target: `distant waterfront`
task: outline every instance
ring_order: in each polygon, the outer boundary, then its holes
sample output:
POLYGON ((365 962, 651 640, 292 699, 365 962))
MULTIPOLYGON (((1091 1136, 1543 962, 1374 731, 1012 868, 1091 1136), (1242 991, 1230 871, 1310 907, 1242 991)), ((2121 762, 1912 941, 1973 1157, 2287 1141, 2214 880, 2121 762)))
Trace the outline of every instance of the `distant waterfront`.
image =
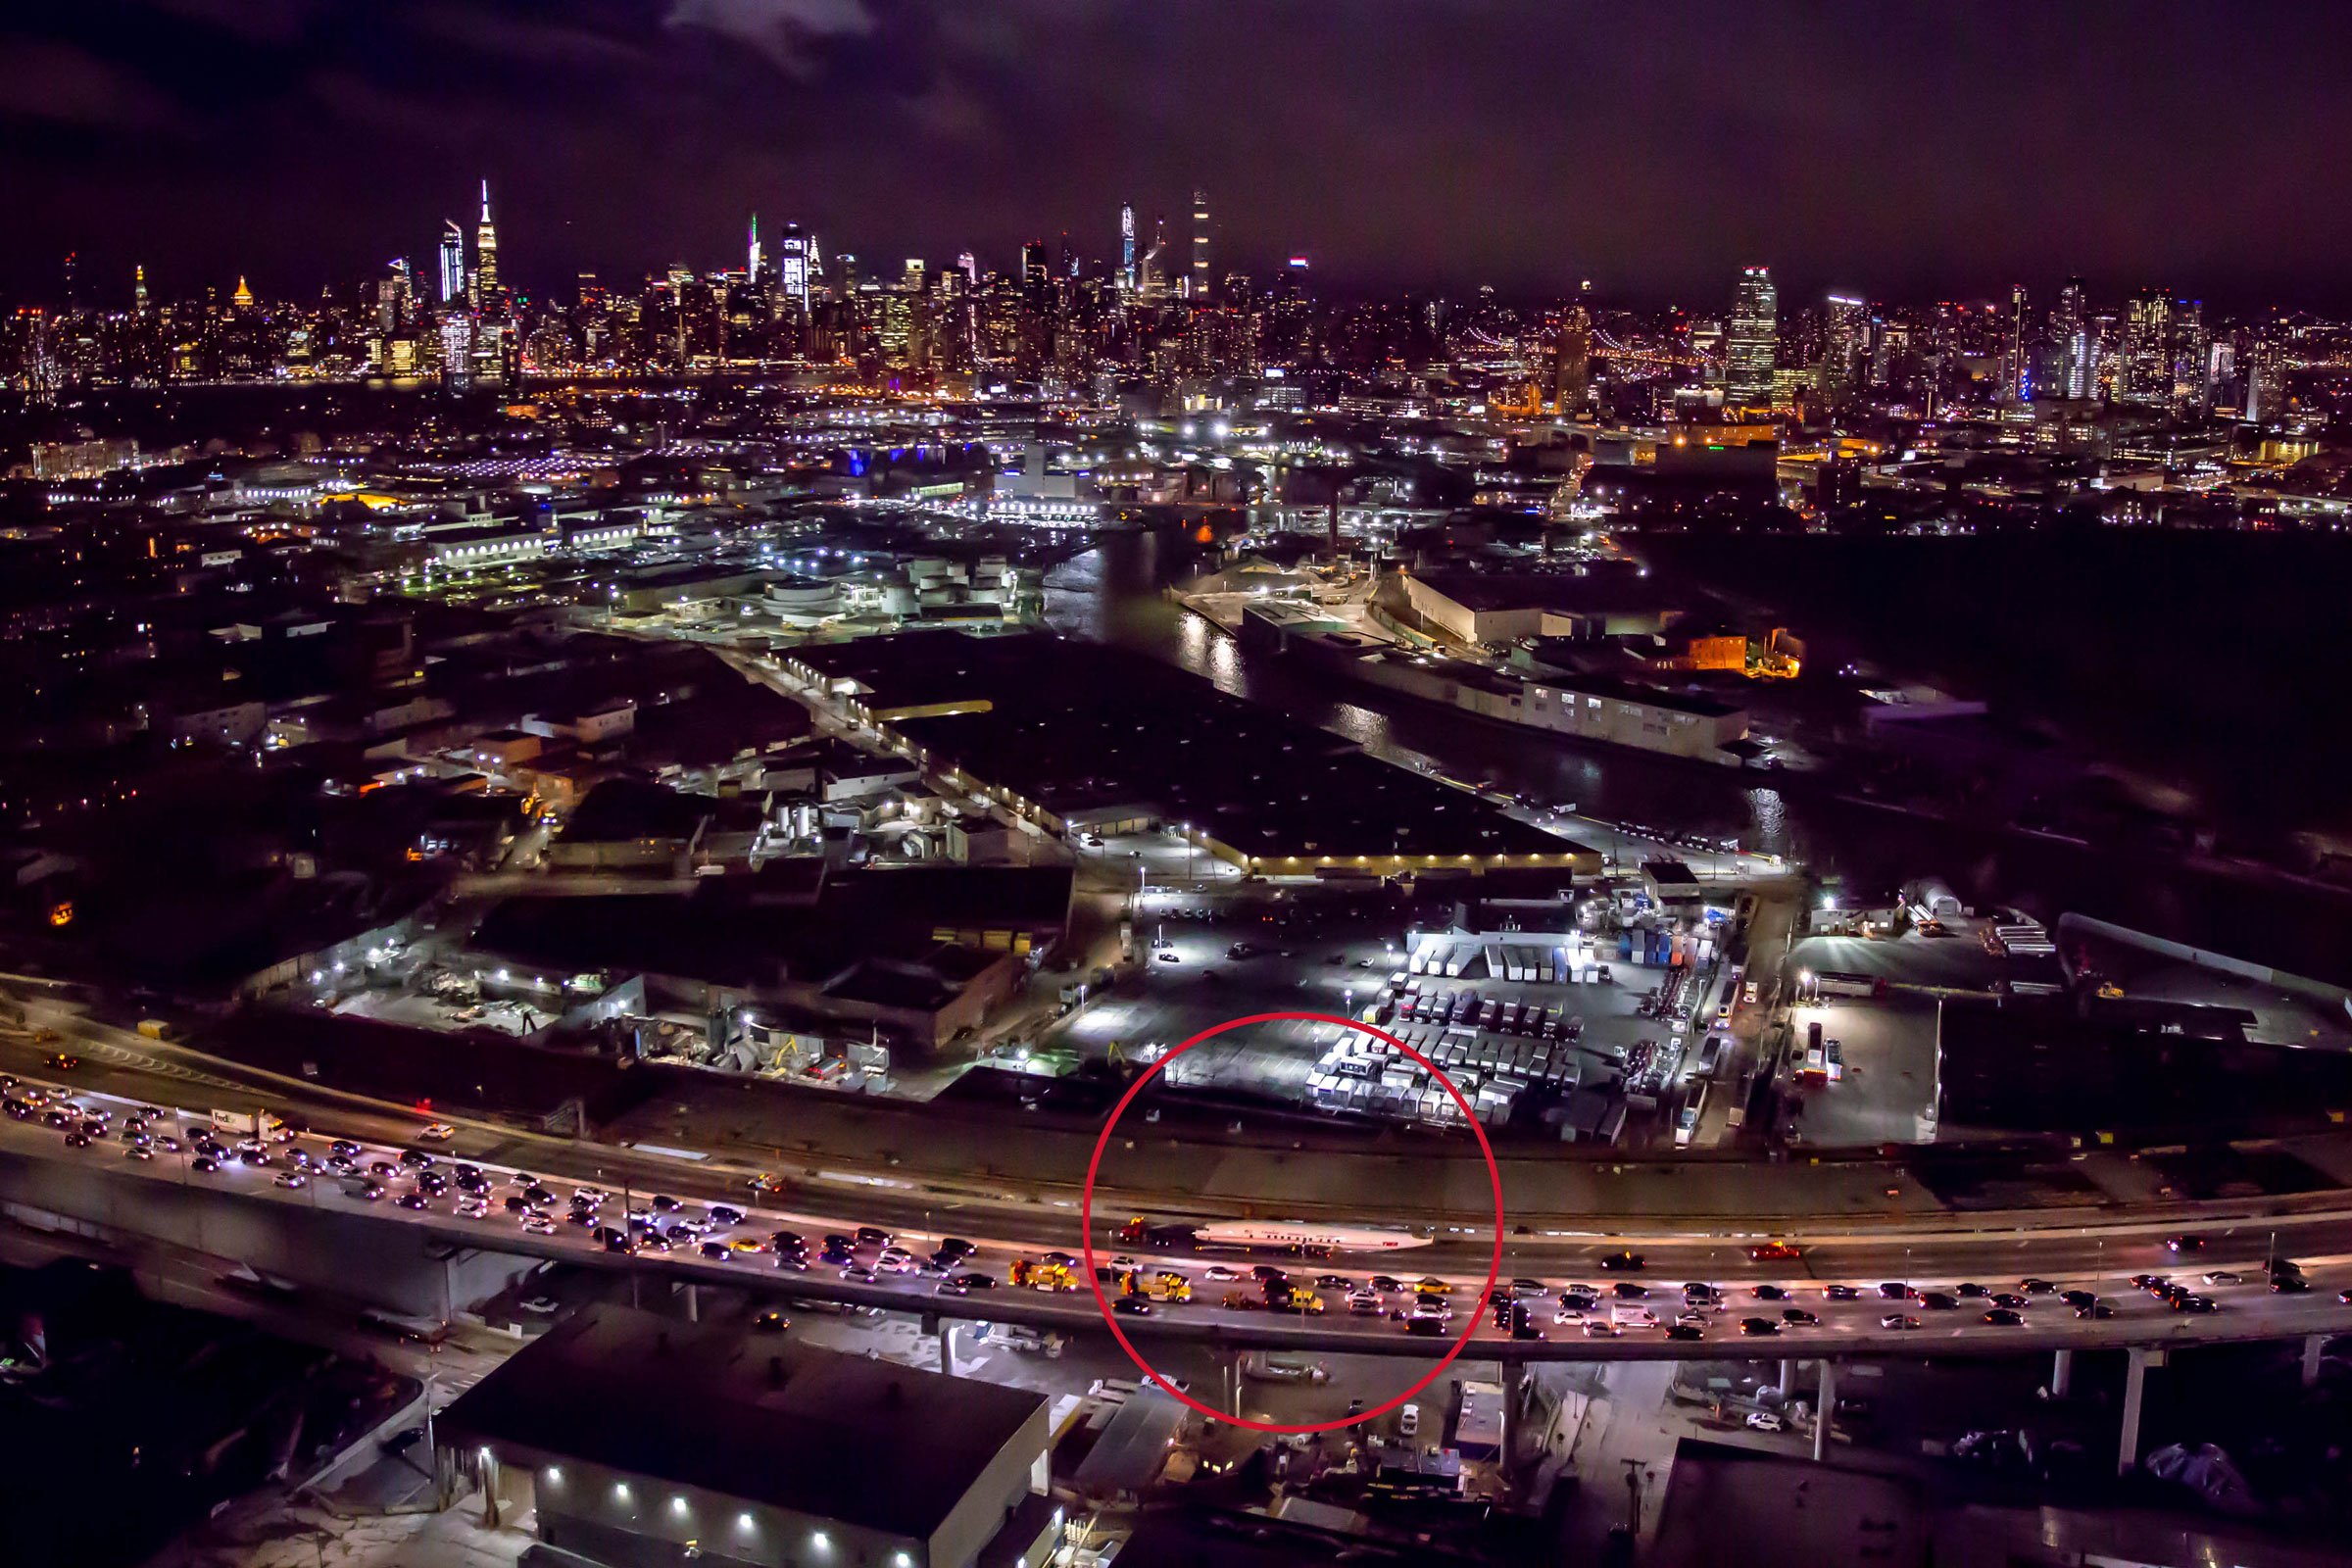
POLYGON ((1336 698, 1329 684, 1239 643, 1167 600, 1159 591, 1202 560, 1191 542, 1165 533, 1115 537, 1051 572, 1047 579, 1047 621, 1066 635, 1114 643, 1163 658, 1220 686, 1374 748, 1428 757, 1450 772, 1598 816, 1737 837, 1748 849, 1795 856, 1822 872, 1875 888, 1927 874, 1942 875, 1974 901, 2021 904, 2049 916, 2070 908, 2230 954, 2249 947, 2249 931, 2261 932, 2253 957, 2324 979, 2352 980, 2352 899, 2325 891, 2248 882, 2129 855, 1922 819, 1856 803, 1787 795, 1761 777, 1658 761, 1633 754, 1577 750, 1362 687, 1336 698))

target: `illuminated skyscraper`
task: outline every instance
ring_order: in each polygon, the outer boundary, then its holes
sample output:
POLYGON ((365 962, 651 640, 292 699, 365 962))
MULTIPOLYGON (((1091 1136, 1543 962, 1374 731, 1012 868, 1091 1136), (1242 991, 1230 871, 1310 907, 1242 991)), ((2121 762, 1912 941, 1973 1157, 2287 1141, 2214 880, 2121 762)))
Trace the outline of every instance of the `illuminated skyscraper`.
POLYGON ((2170 369, 2169 407, 2178 417, 2203 419, 2212 408, 2210 341, 2202 320, 2202 302, 2178 297, 2171 304, 2171 330, 2167 354, 2170 369))
POLYGON ((1740 407, 1769 408, 1773 402, 1778 344, 1777 292, 1767 266, 1743 269, 1726 335, 1726 402, 1740 407))
POLYGON ((134 267, 134 313, 143 318, 149 313, 150 304, 143 265, 134 267))
POLYGON ((1166 219, 1162 216, 1155 220, 1155 235, 1140 264, 1139 291, 1146 301, 1155 303, 1164 299, 1170 286, 1167 277, 1167 247, 1166 219))
POLYGON ((446 220, 439 247, 439 301, 446 306, 466 296, 466 270, 465 254, 465 236, 462 228, 454 220, 446 220))
POLYGON ((779 280, 781 294, 805 314, 808 308, 815 268, 813 237, 804 234, 797 223, 788 223, 778 245, 779 280))
POLYGON ((2012 286, 2003 345, 2003 364, 2001 381, 2001 401, 2013 406, 2030 400, 2033 396, 2031 356, 2032 336, 2029 327, 2029 298, 2027 288, 2020 284, 2012 286))
POLYGON ((492 218, 487 182, 484 178, 481 188, 481 215, 476 230, 476 256, 471 281, 473 302, 480 308, 493 309, 499 304, 500 283, 497 235, 492 218))
POLYGON ((1193 214, 1193 232, 1189 293, 1191 298, 1205 302, 1211 296, 1209 244, 1210 230, 1210 218, 1205 190, 1197 188, 1194 193, 1193 214))
POLYGON ((2063 395, 2072 401, 2090 397, 2093 387, 2093 368, 2084 280, 2074 276, 2062 287, 2050 319, 2050 332, 2062 369, 2063 395))
POLYGON ((1832 295, 1827 299, 1822 355, 1817 368, 1816 390, 1825 407, 1835 408, 1848 398, 1864 373, 1868 356, 1870 318, 1868 302, 1858 297, 1832 295))
POLYGON ((2164 290, 2146 289, 2135 293, 2129 303, 2125 324, 2120 380, 2120 401, 2138 406, 2162 406, 2170 401, 2172 390, 2171 337, 2171 300, 2164 290))
POLYGON ((1139 284, 1137 270, 1137 245, 1135 216, 1131 205, 1123 205, 1120 211, 1121 262, 1120 287, 1124 290, 1132 293, 1139 284))
POLYGON ((763 257, 761 242, 760 238, 757 213, 753 212, 750 219, 747 252, 747 274, 755 284, 760 278, 763 257))
POLYGON ((1043 290, 1050 281, 1050 266, 1046 247, 1042 240, 1032 240, 1022 245, 1020 255, 1020 270, 1022 282, 1027 288, 1043 290))
POLYGON ((1583 411, 1588 394, 1591 345, 1591 317, 1583 305, 1569 307, 1563 315, 1555 351, 1553 373, 1553 405, 1556 416, 1564 419, 1574 417, 1583 411))

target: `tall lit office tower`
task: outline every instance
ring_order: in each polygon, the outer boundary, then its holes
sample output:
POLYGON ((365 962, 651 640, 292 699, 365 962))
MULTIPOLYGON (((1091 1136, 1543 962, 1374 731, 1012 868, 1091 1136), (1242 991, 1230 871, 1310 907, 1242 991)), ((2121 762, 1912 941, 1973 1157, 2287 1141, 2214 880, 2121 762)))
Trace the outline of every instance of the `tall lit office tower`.
POLYGON ((1193 204, 1193 230, 1189 294, 1196 300, 1206 301, 1211 294, 1209 245, 1210 218, 1205 190, 1195 188, 1193 204))
POLYGON ((753 212, 750 218, 747 251, 747 277, 756 284, 760 277, 763 259, 762 245, 760 237, 757 213, 753 212))
POLYGON ((2249 340, 2239 358, 2244 377, 2244 391, 2241 413, 2242 422, 2256 424, 2278 416, 2280 400, 2277 349, 2269 338, 2257 335, 2249 340))
POLYGON ((2166 291, 2150 289, 2136 292, 2129 302, 2124 328, 2120 381, 2121 401, 2137 406, 2158 406, 2169 403, 2172 389, 2171 341, 2171 301, 2166 291))
POLYGON ((1137 270, 1137 241, 1135 216, 1131 205, 1123 205, 1120 211, 1121 259, 1120 287, 1127 292, 1133 293, 1139 284, 1137 270))
POLYGON ((2030 401, 2034 394, 2031 358, 2033 342, 2029 326, 2030 316, 2028 291, 2022 284, 2012 285, 2004 341, 2001 397, 2004 404, 2015 405, 2030 401))
POLYGON ((499 288, 498 242, 492 216, 486 178, 481 185, 481 215, 476 230, 475 261, 471 278, 471 298, 476 305, 487 308, 496 305, 499 288))
POLYGON ((1742 407, 1768 408, 1772 405, 1778 346, 1777 292, 1768 267, 1744 268, 1738 289, 1726 338, 1727 370, 1726 393, 1728 402, 1742 407))
POLYGON ((788 223, 778 245, 779 286, 783 297, 790 300, 805 313, 808 306, 812 272, 813 239, 803 233, 797 223, 788 223))
POLYGON ((1139 291, 1147 302, 1156 303, 1164 299, 1170 287, 1166 274, 1168 241, 1165 215, 1155 218, 1154 239, 1147 249, 1139 265, 1139 291))
POLYGON ((1042 240, 1032 240, 1023 244, 1020 253, 1020 270, 1023 286, 1033 289, 1043 289, 1050 281, 1050 267, 1046 248, 1042 240))
POLYGON ((453 220, 446 220, 438 251, 439 302, 446 305, 465 298, 466 291, 466 242, 463 229, 453 220))
POLYGON ((2090 396, 2092 370, 2085 281, 2081 277, 2071 277, 2060 290, 2049 322, 2049 334, 2056 351, 2063 396, 2072 401, 2090 396))
POLYGON ((1572 306, 1563 314, 1555 353, 1553 371, 1553 406, 1556 416, 1564 419, 1573 417, 1582 412, 1588 396, 1592 326, 1590 315, 1582 305, 1572 306))
POLYGON ((972 252, 966 251, 959 253, 956 269, 962 276, 967 287, 976 289, 979 283, 976 258, 972 252))
POLYGON ((134 266, 134 313, 141 318, 149 314, 150 302, 143 265, 134 266))
POLYGON ((2202 301, 2176 297, 2171 306, 2171 335, 2167 350, 2170 368, 2170 407, 2177 416, 2201 419, 2211 410, 2210 344, 2202 319, 2202 301))
POLYGON ((1859 297, 1829 295, 1826 304, 1822 352, 1816 374, 1816 391, 1824 406, 1833 408, 1849 397, 1865 366, 1868 351, 1870 320, 1868 303, 1859 297))

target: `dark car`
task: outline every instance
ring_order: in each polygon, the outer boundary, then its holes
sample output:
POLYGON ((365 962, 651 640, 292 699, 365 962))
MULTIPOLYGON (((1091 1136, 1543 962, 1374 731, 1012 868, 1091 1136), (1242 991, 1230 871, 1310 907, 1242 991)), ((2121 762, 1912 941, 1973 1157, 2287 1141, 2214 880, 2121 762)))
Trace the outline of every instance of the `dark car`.
POLYGON ((1984 1314, 1983 1320, 1985 1324, 1993 1326, 2021 1326, 2026 1320, 2017 1310, 1997 1307, 1984 1314))
POLYGON ((2024 1310, 2031 1304, 2027 1297, 2013 1293, 1997 1293, 1990 1298, 1992 1304, 1997 1307, 2013 1310, 2024 1310))
POLYGON ((1615 1298, 1622 1299, 1645 1299, 1650 1294, 1645 1286, 1632 1282, 1621 1281, 1613 1284, 1612 1293, 1615 1298))
POLYGON ((967 1271, 951 1277, 950 1282, 966 1291, 993 1289, 997 1283, 993 1277, 987 1274, 974 1271, 967 1271))
POLYGON ((889 1247, 893 1241, 892 1233, 873 1226, 859 1226, 855 1233, 857 1242, 860 1245, 878 1247, 889 1247))
POLYGON ((1598 1265, 1603 1271, 1618 1272, 1631 1272, 1642 1270, 1644 1261, 1642 1255, 1627 1250, 1604 1255, 1598 1259, 1598 1265))
POLYGON ((1112 1306, 1114 1311, 1126 1315, 1151 1315, 1152 1305, 1148 1298, 1141 1296, 1121 1296, 1113 1299, 1112 1306))
POLYGON ((2078 1319, 2092 1320, 2102 1320, 2112 1318, 2115 1310, 2108 1303, 2094 1299, 2087 1302, 2079 1304, 2074 1307, 2074 1314, 2078 1319))
POLYGON ((2037 1277, 2027 1277, 2020 1282, 2020 1290, 2029 1295, 2054 1294, 2058 1288, 2053 1282, 2037 1277))
POLYGON ((430 1201, 427 1196, 420 1192, 413 1190, 402 1195, 397 1200, 397 1205, 405 1209, 419 1211, 429 1209, 430 1201))
POLYGON ((1764 1284, 1751 1287, 1751 1296, 1760 1300, 1785 1300, 1788 1298, 1788 1292, 1783 1287, 1777 1285, 1764 1284))
POLYGON ((1963 1282, 1953 1287, 1953 1294, 1962 1298, 1982 1298, 1990 1295, 1988 1288, 1981 1284, 1973 1282, 1963 1282))
POLYGON ((1859 1294, 1855 1287, 1834 1284, 1824 1287, 1824 1295, 1827 1299, 1843 1301, 1856 1299, 1859 1294))
POLYGON ((1678 1323, 1669 1325, 1664 1330, 1666 1339, 1677 1341, 1691 1341, 1703 1339, 1703 1330, 1695 1325, 1678 1323))
POLYGON ((742 1210, 727 1204, 719 1203, 710 1205, 707 1212, 712 1224, 722 1226, 733 1226, 742 1223, 745 1217, 742 1210))
POLYGON ((1893 1300, 1907 1299, 1914 1296, 1913 1288, 1908 1284, 1896 1282, 1884 1282, 1877 1287, 1878 1293, 1882 1298, 1893 1300))
POLYGON ((2207 1314, 2217 1310, 2217 1306, 2210 1298, 2197 1295, 2185 1295, 2171 1301, 2172 1310, 2191 1314, 2207 1314))
POLYGON ((191 1162, 191 1169, 199 1173, 206 1174, 218 1173, 220 1166, 218 1161, 209 1155, 198 1155, 191 1162))
POLYGON ((2309 1291, 2308 1281, 2299 1273, 2274 1273, 2270 1281, 2270 1288, 2275 1294, 2299 1294, 2309 1291))
POLYGON ((1782 1314, 1784 1321, 1793 1326, 1815 1326, 1820 1321, 1817 1315, 1805 1309, 1793 1307, 1784 1309, 1782 1314))
POLYGON ((67 1133, 64 1141, 69 1148, 87 1148, 92 1146, 93 1140, 90 1135, 77 1128, 67 1133))
POLYGON ((1740 1326, 1741 1333, 1748 1336, 1759 1337, 1775 1335, 1781 1331, 1782 1324, 1772 1319, 1759 1317, 1749 1317, 1742 1320, 1740 1326))
POLYGON ((402 1151, 399 1156, 399 1163, 404 1166, 421 1170, 434 1165, 434 1156, 427 1152, 410 1147, 402 1151))
POLYGON ((2203 1250, 2205 1243, 2201 1236, 2190 1234, 2183 1234, 2169 1238, 2165 1244, 2169 1251, 2178 1254, 2193 1253, 2203 1250))
POLYGON ((954 1237, 943 1237, 940 1242, 938 1250, 953 1252, 960 1256, 968 1256, 977 1250, 974 1244, 966 1240, 954 1237))
POLYGON ((730 1250, 724 1243, 716 1241, 707 1241, 701 1244, 700 1250, 702 1256, 709 1260, 725 1262, 731 1257, 730 1250))
POLYGON ((2078 1289, 2061 1292, 2058 1299, 2070 1306, 2080 1308, 2093 1303, 2096 1298, 2093 1293, 2078 1289))
POLYGON ((1922 1306, 1935 1310, 1947 1310, 1956 1308, 1959 1304, 1958 1298, 1946 1293, 1931 1291, 1919 1295, 1917 1298, 1922 1306))

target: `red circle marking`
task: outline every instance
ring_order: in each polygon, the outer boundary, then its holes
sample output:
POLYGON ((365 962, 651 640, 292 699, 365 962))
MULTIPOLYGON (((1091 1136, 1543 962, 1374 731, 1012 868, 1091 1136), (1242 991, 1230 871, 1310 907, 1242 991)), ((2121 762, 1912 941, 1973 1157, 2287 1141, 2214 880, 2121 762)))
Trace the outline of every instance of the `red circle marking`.
POLYGON ((1082 1243, 1088 1282, 1108 1330, 1135 1365, 1155 1385, 1194 1411, 1246 1429, 1272 1434, 1307 1434, 1347 1429, 1396 1409, 1422 1392, 1463 1353, 1478 1328, 1482 1311, 1499 1277, 1503 1250, 1504 1206, 1497 1163, 1491 1145, 1467 1099, 1438 1066, 1414 1048, 1371 1025, 1334 1015, 1300 1011, 1280 1011, 1242 1016, 1200 1032, 1162 1054, 1128 1088, 1107 1118, 1091 1155, 1082 1196, 1082 1243), (1465 1314, 1466 1326, 1445 1354, 1419 1380, 1384 1403, 1351 1416, 1315 1424, 1290 1425, 1252 1420, 1221 1411, 1193 1398, 1155 1369, 1140 1353, 1117 1323, 1099 1277, 1092 1238, 1092 1208, 1100 1167, 1112 1131, 1139 1094, 1167 1063, 1198 1045, 1233 1029, 1272 1021, 1307 1021, 1331 1023, 1383 1040, 1430 1072, 1463 1112, 1485 1161, 1493 1195, 1494 1243, 1488 1274, 1474 1305, 1465 1314))

